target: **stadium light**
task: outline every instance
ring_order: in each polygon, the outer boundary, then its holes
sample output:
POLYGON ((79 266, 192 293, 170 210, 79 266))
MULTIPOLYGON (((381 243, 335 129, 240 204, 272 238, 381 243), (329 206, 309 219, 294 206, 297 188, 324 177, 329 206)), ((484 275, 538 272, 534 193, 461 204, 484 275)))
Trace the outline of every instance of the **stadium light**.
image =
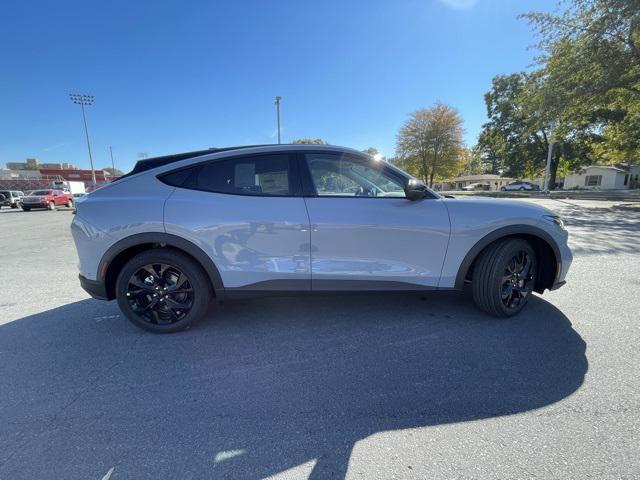
POLYGON ((95 171, 93 162, 86 119, 85 110, 85 105, 89 106, 93 105, 94 99, 93 95, 80 94, 70 93, 70 98, 74 103, 80 105, 81 107, 82 114, 89 156, 91 168, 93 186, 97 186, 95 171))

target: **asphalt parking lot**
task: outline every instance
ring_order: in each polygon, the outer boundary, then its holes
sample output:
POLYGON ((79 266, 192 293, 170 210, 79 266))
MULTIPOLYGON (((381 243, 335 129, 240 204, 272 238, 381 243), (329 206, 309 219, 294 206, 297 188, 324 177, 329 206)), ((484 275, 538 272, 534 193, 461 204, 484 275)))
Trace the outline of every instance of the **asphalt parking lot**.
POLYGON ((457 294, 418 296, 390 295, 251 299, 212 306, 209 316, 185 333, 157 336, 138 330, 120 315, 116 304, 92 300, 80 289, 77 279, 77 259, 68 227, 72 217, 70 210, 24 212, 2 208, 0 217, 0 479, 53 479, 348 478, 352 479, 431 478, 640 478, 640 375, 640 206, 624 202, 539 200, 565 217, 575 257, 566 287, 533 299, 527 310, 514 320, 497 320, 479 313, 470 301, 457 294))

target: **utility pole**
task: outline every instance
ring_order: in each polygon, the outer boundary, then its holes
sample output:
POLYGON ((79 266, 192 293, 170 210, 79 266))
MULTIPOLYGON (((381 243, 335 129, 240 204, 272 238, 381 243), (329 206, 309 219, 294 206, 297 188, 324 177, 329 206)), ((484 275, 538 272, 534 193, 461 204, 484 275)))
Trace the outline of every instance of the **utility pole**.
POLYGON ((113 155, 112 146, 109 146, 110 156, 112 164, 112 173, 114 176, 116 175, 115 172, 116 171, 114 161, 113 155))
POLYGON ((93 162, 86 118, 85 112, 84 105, 91 106, 94 100, 94 95, 76 94, 70 94, 70 98, 75 104, 79 104, 81 107, 86 139, 90 162, 92 174, 92 182, 94 187, 97 185, 95 171, 93 162))
POLYGON ((277 96, 276 95, 275 100, 277 119, 277 134, 278 144, 282 143, 281 142, 281 138, 280 117, 280 105, 282 97, 281 96, 277 96))

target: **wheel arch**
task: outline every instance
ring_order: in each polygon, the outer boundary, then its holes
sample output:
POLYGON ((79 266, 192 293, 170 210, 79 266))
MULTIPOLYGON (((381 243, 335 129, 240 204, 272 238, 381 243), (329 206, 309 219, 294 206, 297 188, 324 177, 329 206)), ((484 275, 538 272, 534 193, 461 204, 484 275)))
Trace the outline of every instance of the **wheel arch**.
POLYGON ((212 259, 198 246, 190 241, 175 235, 159 232, 151 232, 149 233, 135 234, 120 240, 111 246, 104 254, 98 266, 97 280, 104 283, 107 297, 110 301, 115 298, 115 285, 118 274, 127 261, 134 256, 144 251, 157 248, 173 248, 189 256, 201 266, 207 275, 216 297, 221 298, 224 294, 224 287, 221 276, 212 259))
POLYGON ((512 225, 495 230, 484 236, 468 251, 460 265, 456 278, 455 289, 463 289, 465 282, 472 279, 474 266, 481 253, 492 244, 505 238, 521 238, 528 241, 532 245, 538 260, 538 277, 533 290, 541 294, 545 289, 551 289, 555 282, 560 271, 561 263, 561 256, 559 247, 553 237, 542 229, 531 225, 512 225))

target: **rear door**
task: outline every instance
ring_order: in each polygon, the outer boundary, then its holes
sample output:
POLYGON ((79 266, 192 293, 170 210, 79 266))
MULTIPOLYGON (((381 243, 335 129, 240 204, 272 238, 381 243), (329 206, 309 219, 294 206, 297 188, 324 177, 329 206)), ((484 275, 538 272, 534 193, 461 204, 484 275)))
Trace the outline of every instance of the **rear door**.
POLYGON ((267 154, 220 159, 178 171, 162 177, 164 182, 177 187, 166 202, 164 218, 166 232, 186 238, 202 248, 212 258, 220 273, 226 290, 310 290, 310 266, 309 219, 301 191, 300 179, 294 157, 288 153, 277 152, 267 154))
POLYGON ((312 290, 407 290, 437 287, 449 239, 450 225, 446 207, 438 197, 415 201, 407 200, 404 193, 405 178, 385 164, 365 157, 332 152, 326 153, 300 153, 305 189, 305 199, 311 223, 312 290))

